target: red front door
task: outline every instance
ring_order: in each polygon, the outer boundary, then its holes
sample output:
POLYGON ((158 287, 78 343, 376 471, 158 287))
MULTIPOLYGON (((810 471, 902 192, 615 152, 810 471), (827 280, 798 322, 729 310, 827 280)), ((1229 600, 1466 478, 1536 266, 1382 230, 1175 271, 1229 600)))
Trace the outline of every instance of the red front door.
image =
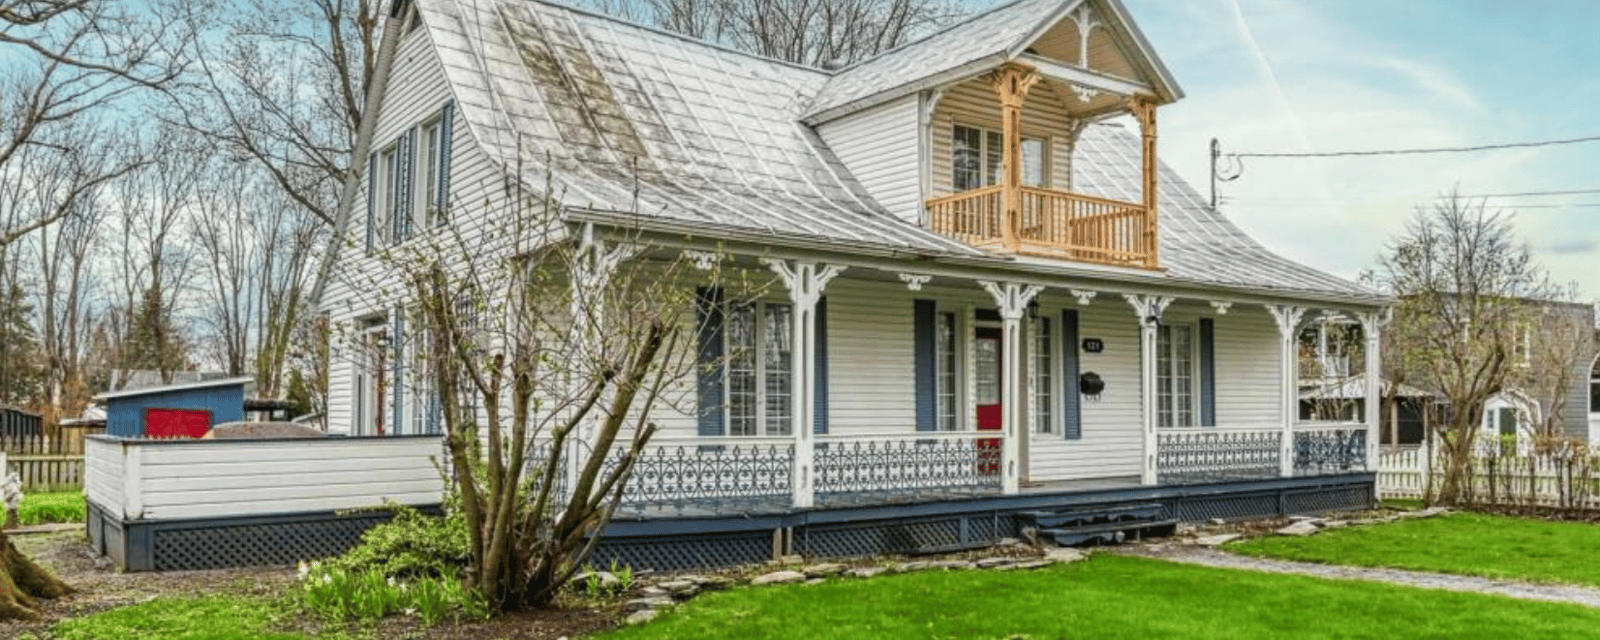
MULTIPOLYGON (((1002 332, 1000 328, 978 327, 974 335, 976 428, 981 431, 999 431, 1002 427, 1002 332)), ((999 473, 1001 460, 1001 440, 997 438, 982 438, 977 441, 980 474, 995 475, 999 473)))

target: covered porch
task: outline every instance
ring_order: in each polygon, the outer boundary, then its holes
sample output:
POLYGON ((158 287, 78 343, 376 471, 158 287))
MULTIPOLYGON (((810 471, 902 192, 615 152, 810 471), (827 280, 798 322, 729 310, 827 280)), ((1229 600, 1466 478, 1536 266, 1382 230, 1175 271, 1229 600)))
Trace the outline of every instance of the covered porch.
MULTIPOLYGON (((1366 337, 1366 362, 1376 365, 1381 314, 1372 310, 1323 310, 1279 301, 1177 291, 1168 296, 1082 280, 999 281, 969 274, 778 258, 746 259, 701 253, 703 262, 736 261, 734 268, 766 271, 774 281, 773 294, 738 315, 702 295, 697 319, 744 317, 750 328, 717 332, 713 362, 703 362, 691 384, 698 408, 655 416, 661 428, 637 461, 617 517, 629 520, 729 517, 927 504, 997 497, 1277 481, 1367 473, 1375 456, 1377 415, 1370 411, 1353 422, 1299 421, 1299 332, 1306 322, 1328 313, 1359 319, 1366 337), (729 334, 743 334, 772 352, 734 364, 729 334), (734 372, 751 382, 727 387, 734 372)), ((608 465, 620 464, 624 449, 605 452, 608 465)), ((583 449, 565 458, 588 458, 583 449)))

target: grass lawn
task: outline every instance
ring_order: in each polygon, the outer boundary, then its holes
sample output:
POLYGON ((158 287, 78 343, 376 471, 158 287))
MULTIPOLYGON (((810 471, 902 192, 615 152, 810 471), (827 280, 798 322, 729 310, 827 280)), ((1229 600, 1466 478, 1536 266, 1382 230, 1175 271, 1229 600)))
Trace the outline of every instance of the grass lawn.
POLYGON ((205 596, 189 598, 161 598, 84 617, 64 621, 52 628, 53 637, 66 640, 304 640, 307 636, 269 632, 284 612, 293 612, 293 606, 269 599, 238 596, 205 596))
POLYGON ((1232 543, 1225 548, 1239 554, 1354 566, 1385 567, 1533 581, 1600 586, 1600 564, 1594 555, 1600 547, 1600 526, 1586 523, 1550 521, 1462 512, 1437 517, 1403 520, 1388 524, 1356 527, 1322 532, 1310 537, 1266 537, 1232 543))
POLYGON ((86 502, 81 489, 56 492, 26 492, 18 509, 18 522, 23 525, 34 525, 48 523, 83 523, 86 519, 86 502))
POLYGON ((818 585, 739 589, 702 596, 646 624, 597 636, 608 639, 659 638, 936 638, 1192 638, 1196 639, 1363 638, 1592 638, 1600 624, 1600 609, 1371 583, 1216 569, 1137 558, 1099 555, 1089 561, 1034 571, 1002 572, 925 572, 859 580, 834 580, 818 585))

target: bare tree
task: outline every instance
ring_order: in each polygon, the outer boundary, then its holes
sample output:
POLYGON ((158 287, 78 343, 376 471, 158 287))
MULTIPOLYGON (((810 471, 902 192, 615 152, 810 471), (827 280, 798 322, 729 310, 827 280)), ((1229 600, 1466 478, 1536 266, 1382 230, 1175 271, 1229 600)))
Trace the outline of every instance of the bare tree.
POLYGON ((700 39, 721 43, 759 55, 814 66, 835 66, 857 62, 906 43, 960 17, 967 11, 961 3, 945 0, 640 0, 590 0, 588 4, 596 9, 700 39))
POLYGON ((1477 450, 1481 416, 1487 401, 1507 388, 1514 371, 1514 355, 1540 301, 1549 299, 1555 291, 1545 271, 1534 262, 1527 246, 1517 240, 1508 215, 1487 210, 1481 201, 1472 201, 1454 194, 1444 197, 1430 209, 1419 210, 1382 259, 1382 279, 1397 299, 1390 331, 1395 358, 1386 360, 1385 367, 1400 363, 1405 369, 1385 371, 1390 380, 1404 380, 1408 372, 1424 385, 1437 389, 1449 406, 1448 414, 1431 426, 1440 446, 1442 472, 1433 500, 1443 504, 1460 504, 1472 499, 1471 464, 1477 450))
POLYGON ((287 198, 331 228, 340 189, 350 172, 350 156, 364 108, 364 90, 376 64, 376 40, 385 4, 382 0, 296 0, 288 3, 265 0, 232 0, 209 8, 197 8, 185 17, 192 30, 213 34, 211 38, 192 41, 193 73, 183 90, 169 93, 177 108, 158 115, 169 123, 197 132, 263 171, 287 198))

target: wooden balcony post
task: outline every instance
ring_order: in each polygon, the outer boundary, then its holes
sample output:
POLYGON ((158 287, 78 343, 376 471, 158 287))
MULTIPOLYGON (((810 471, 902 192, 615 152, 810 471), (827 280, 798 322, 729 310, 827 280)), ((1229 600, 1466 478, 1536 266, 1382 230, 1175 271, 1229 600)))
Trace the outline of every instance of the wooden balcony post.
POLYGON ((1020 247, 1018 230, 1022 200, 1021 185, 1021 146, 1022 142, 1021 113, 1028 91, 1041 78, 1034 69, 1020 64, 1008 63, 995 70, 990 76, 990 80, 997 93, 1001 109, 1003 154, 1001 178, 1002 192, 1002 218, 1000 222, 1002 245, 1006 251, 1016 251, 1020 247))
POLYGON ((1155 103, 1147 97, 1136 96, 1129 101, 1129 111, 1140 125, 1142 141, 1143 204, 1145 211, 1145 222, 1143 234, 1143 247, 1147 257, 1147 268, 1155 268, 1159 266, 1159 252, 1157 212, 1158 203, 1157 178, 1158 177, 1156 107, 1155 103))

